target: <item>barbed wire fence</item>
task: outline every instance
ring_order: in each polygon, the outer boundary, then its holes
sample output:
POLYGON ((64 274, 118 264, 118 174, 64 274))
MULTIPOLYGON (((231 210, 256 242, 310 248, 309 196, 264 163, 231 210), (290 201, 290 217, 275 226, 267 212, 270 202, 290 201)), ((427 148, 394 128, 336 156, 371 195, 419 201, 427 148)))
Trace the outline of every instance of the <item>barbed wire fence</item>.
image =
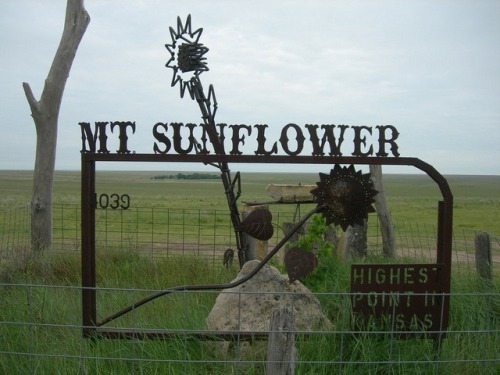
MULTIPOLYGON (((0 211, 0 334, 3 338, 0 347, 0 372, 40 373, 60 368, 68 369, 69 373, 158 373, 187 374, 210 373, 264 373, 266 365, 265 348, 243 338, 228 344, 230 349, 220 354, 221 339, 203 341, 192 339, 192 333, 205 330, 204 321, 219 291, 183 292, 169 298, 167 302, 155 302, 151 308, 134 311, 117 328, 144 330, 171 327, 175 334, 175 340, 91 340, 82 337, 80 274, 66 275, 63 283, 56 283, 49 277, 44 281, 30 282, 29 278, 17 279, 4 272, 29 253, 30 207, 18 207, 0 211), (61 341, 63 345, 50 345, 61 341)), ((452 277, 467 283, 467 289, 451 291, 450 322, 440 355, 435 356, 432 340, 397 340, 392 331, 364 332, 353 331, 350 325, 350 303, 352 295, 346 290, 317 293, 321 301, 327 300, 336 306, 334 330, 313 332, 295 331, 298 356, 295 363, 296 373, 353 373, 357 374, 386 373, 497 373, 500 363, 498 348, 500 344, 498 293, 498 265, 500 253, 500 238, 490 233, 492 282, 482 283, 476 272, 475 238, 479 232, 466 229, 455 229, 453 235, 453 256, 452 277), (467 312, 460 311, 465 306, 472 306, 467 312)), ((125 210, 96 210, 96 243, 99 252, 131 254, 155 265, 184 257, 203 260, 203 266, 192 271, 198 273, 227 272, 225 277, 231 279, 236 273, 223 268, 223 254, 227 248, 234 246, 234 234, 226 211, 138 207, 125 210)), ((396 222, 395 227, 398 256, 419 260, 435 260, 436 229, 433 225, 410 222, 396 222)), ((53 254, 73 255, 77 264, 80 251, 80 208, 74 204, 58 204, 53 206, 54 224, 53 254)), ((99 287, 99 302, 105 311, 107 302, 133 303, 142 296, 160 291, 160 287, 146 287, 140 282, 135 285, 121 285, 117 282, 99 287)), ((296 220, 292 212, 273 212, 275 235, 269 242, 270 248, 282 238, 284 223, 296 220)), ((368 254, 376 254, 382 246, 375 215, 368 230, 368 254)), ((185 265, 177 263, 177 272, 189 272, 185 265)), ((147 279, 148 275, 141 274, 137 277, 147 279)))

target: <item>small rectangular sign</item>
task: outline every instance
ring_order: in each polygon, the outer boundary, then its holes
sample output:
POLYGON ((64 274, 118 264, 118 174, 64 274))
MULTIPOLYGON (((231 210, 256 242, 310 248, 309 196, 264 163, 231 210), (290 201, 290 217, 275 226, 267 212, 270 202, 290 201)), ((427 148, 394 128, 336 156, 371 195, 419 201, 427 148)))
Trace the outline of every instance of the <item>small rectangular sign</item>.
POLYGON ((393 332, 400 336, 425 334, 425 336, 439 335, 443 337, 448 325, 449 296, 447 292, 443 290, 442 278, 445 276, 442 265, 436 264, 352 264, 351 269, 351 293, 352 321, 355 330, 393 332))

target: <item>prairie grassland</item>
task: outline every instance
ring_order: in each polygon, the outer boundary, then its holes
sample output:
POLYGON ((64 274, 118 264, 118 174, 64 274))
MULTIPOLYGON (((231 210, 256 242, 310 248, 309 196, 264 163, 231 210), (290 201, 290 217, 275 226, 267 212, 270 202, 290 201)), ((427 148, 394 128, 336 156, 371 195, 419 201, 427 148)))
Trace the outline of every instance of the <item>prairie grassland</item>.
MULTIPOLYGON (((0 373, 131 374, 263 374, 264 363, 258 358, 221 357, 212 346, 180 336, 175 340, 83 340, 81 334, 81 276, 80 259, 77 251, 66 254, 54 253, 40 259, 27 257, 0 275, 0 373)), ((351 335, 348 328, 349 265, 332 258, 323 284, 310 283, 311 290, 317 293, 324 310, 337 329, 329 333, 321 333, 310 338, 297 337, 298 360, 296 374, 376 374, 385 373, 494 374, 498 371, 500 337, 498 330, 498 309, 492 312, 491 301, 498 298, 498 285, 491 286, 484 287, 473 272, 453 274, 449 333, 442 346, 439 361, 433 361, 437 353, 430 340, 394 340, 391 335, 351 335)), ((99 319, 168 286, 227 282, 235 277, 236 268, 216 268, 199 258, 161 258, 153 261, 134 252, 109 251, 98 254, 98 299, 99 319)), ((96 187, 99 193, 129 194, 133 207, 160 207, 227 210, 222 184, 216 180, 153 180, 154 176, 169 172, 138 172, 98 171, 96 187)), ((138 309, 111 326, 118 328, 198 330, 204 329, 204 321, 217 295, 217 291, 200 293, 181 293, 157 300, 138 309)), ((500 230, 500 176, 449 176, 448 181, 454 195, 454 227, 498 234, 500 230)), ((439 192, 432 180, 422 175, 386 175, 384 180, 387 197, 394 222, 408 221, 431 225, 436 223, 439 192)), ((268 183, 315 184, 318 179, 317 174, 290 174, 246 173, 242 175, 242 201, 270 201, 264 189, 268 183)), ((29 204, 32 180, 30 171, 0 171, 0 209, 29 204)), ((80 204, 80 172, 57 171, 55 179, 54 202, 80 204)), ((292 208, 274 205, 273 210, 292 208)))
MULTIPOLYGON (((217 291, 189 292, 172 294, 153 301, 110 323, 110 328, 142 330, 170 329, 180 331, 178 338, 169 340, 138 340, 81 339, 81 293, 79 285, 79 257, 74 254, 54 254, 49 257, 26 264, 24 268, 11 274, 10 282, 0 286, 0 373, 19 374, 196 374, 264 374, 263 354, 248 354, 244 357, 239 357, 240 343, 235 341, 233 350, 222 355, 213 341, 205 342, 188 338, 190 330, 205 330, 205 320, 217 296, 217 291)), ((462 274, 452 278, 452 295, 449 332, 441 347, 441 355, 436 358, 436 350, 431 340, 397 340, 390 334, 372 333, 352 334, 349 321, 349 264, 337 262, 332 258, 320 290, 316 290, 317 283, 305 284, 317 294, 323 309, 335 327, 331 332, 319 332, 314 335, 297 335, 296 342, 299 358, 296 364, 296 374, 479 374, 496 374, 498 369, 498 347, 500 340, 497 324, 499 316, 491 313, 491 295, 477 292, 479 286, 473 274, 462 274)), ((161 259, 153 263, 148 259, 133 253, 109 252, 99 256, 98 262, 105 267, 98 275, 98 315, 99 319, 168 286, 230 281, 235 275, 237 269, 211 268, 200 258, 161 259)))
MULTIPOLYGON (((102 193, 130 194, 131 204, 136 207, 163 207, 197 209, 223 209, 227 207, 223 186, 219 180, 178 180, 174 179, 156 180, 151 177, 170 173, 161 171, 97 171, 96 191, 102 193)), ((500 235, 500 176, 446 176, 454 197, 454 228, 488 232, 496 235, 500 235)), ((384 186, 388 203, 394 223, 405 221, 434 225, 437 221, 437 202, 442 198, 437 186, 427 175, 405 175, 385 174, 384 179, 384 186)), ((265 187, 270 183, 314 184, 319 180, 318 173, 242 173, 242 194, 239 202, 256 201, 266 202, 272 199, 266 195, 265 187)), ((0 171, 0 210, 11 206, 28 205, 31 199, 32 179, 32 171, 0 171)), ((76 171, 58 171, 55 176, 54 185, 54 203, 80 203, 80 173, 76 171)))

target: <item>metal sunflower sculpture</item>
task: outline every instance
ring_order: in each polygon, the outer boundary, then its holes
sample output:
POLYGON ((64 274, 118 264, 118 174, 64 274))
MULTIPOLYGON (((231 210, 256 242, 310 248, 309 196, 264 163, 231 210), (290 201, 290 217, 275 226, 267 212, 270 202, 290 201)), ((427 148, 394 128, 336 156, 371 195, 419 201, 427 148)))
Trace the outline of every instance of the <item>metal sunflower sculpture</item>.
MULTIPOLYGON (((344 231, 349 225, 362 224, 368 213, 374 211, 371 205, 377 192, 374 188, 369 175, 356 172, 353 166, 343 168, 336 164, 329 175, 320 173, 320 180, 311 192, 316 198, 317 206, 302 217, 295 225, 248 275, 226 284, 186 285, 169 288, 152 294, 109 316, 96 325, 100 327, 162 296, 181 291, 210 290, 234 288, 250 279, 272 259, 276 254, 305 224, 316 213, 322 213, 328 224, 340 225, 344 231)), ((173 70, 172 87, 179 83, 181 98, 187 89, 192 99, 197 101, 208 133, 216 154, 225 155, 223 141, 217 131, 215 123, 215 114, 217 107, 213 86, 209 85, 208 96, 205 96, 199 77, 201 73, 208 70, 205 55, 209 50, 198 42, 203 28, 192 31, 191 18, 189 15, 184 25, 178 17, 176 30, 170 26, 171 44, 165 44, 171 56, 165 66, 173 70)), ((268 210, 255 210, 242 221, 238 212, 237 201, 241 193, 239 171, 232 180, 226 161, 212 164, 220 169, 232 223, 235 231, 240 267, 246 262, 246 253, 242 243, 242 231, 258 239, 267 240, 273 236, 272 217, 268 210)), ((291 283, 308 275, 317 265, 316 255, 299 248, 293 248, 285 256, 285 264, 291 283)), ((226 249, 224 263, 229 265, 234 255, 233 249, 226 249)))
MULTIPOLYGON (((204 72, 209 70, 205 55, 209 49, 199 42, 203 29, 201 28, 193 31, 190 14, 188 15, 185 24, 178 16, 176 29, 170 26, 171 43, 165 45, 170 54, 170 58, 165 66, 173 70, 171 86, 179 84, 181 99, 187 90, 191 98, 198 103, 207 133, 216 155, 225 155, 223 140, 218 132, 215 121, 217 106, 213 85, 209 85, 208 96, 205 93, 199 76, 204 72)), ((241 183, 239 171, 232 178, 227 162, 211 163, 221 171, 221 177, 226 195, 231 219, 235 233, 239 262, 241 267, 246 261, 247 257, 243 242, 242 231, 258 239, 269 239, 273 233, 273 228, 271 224, 271 216, 268 211, 258 210, 249 215, 245 220, 241 221, 237 206, 237 201, 241 194, 241 183)), ((197 149, 201 151, 201 147, 197 144, 197 149)))
POLYGON ((356 171, 353 165, 346 167, 342 167, 336 164, 329 174, 319 173, 320 181, 316 183, 318 187, 310 191, 317 201, 318 207, 322 207, 320 211, 325 218, 327 224, 340 225, 345 232, 349 225, 364 225, 364 220, 368 218, 368 213, 376 211, 372 205, 375 202, 374 197, 379 193, 375 190, 369 173, 363 175, 361 171, 356 171))
MULTIPOLYGON (((375 201, 374 197, 378 192, 374 189, 370 174, 364 174, 360 171, 356 171, 353 165, 342 167, 336 164, 329 174, 319 173, 320 180, 311 192, 315 198, 317 205, 307 216, 317 212, 322 214, 327 224, 340 225, 345 232, 349 226, 362 225, 368 217, 368 213, 376 211, 372 205, 375 201)), ((285 266, 291 282, 306 276, 316 268, 318 260, 315 254, 296 247, 289 250, 285 255, 285 266)))
POLYGON ((187 88, 192 99, 194 99, 194 92, 193 87, 200 74, 209 70, 207 64, 205 55, 209 49, 199 42, 203 30, 202 27, 192 32, 191 17, 189 14, 184 25, 179 17, 177 19, 177 28, 170 27, 170 32, 172 43, 165 45, 171 56, 166 65, 166 67, 173 69, 173 73, 171 85, 172 87, 179 83, 181 97, 183 97, 187 88))

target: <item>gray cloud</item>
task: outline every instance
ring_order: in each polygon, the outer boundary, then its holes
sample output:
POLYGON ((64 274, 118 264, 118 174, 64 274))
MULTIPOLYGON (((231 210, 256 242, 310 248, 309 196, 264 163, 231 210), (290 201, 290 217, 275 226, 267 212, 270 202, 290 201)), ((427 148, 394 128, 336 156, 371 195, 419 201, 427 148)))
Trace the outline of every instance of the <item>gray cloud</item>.
MULTIPOLYGON (((192 15, 193 26, 204 28, 201 42, 210 48, 208 59, 210 71, 202 75, 203 84, 214 84, 220 105, 217 121, 231 123, 266 123, 277 129, 289 122, 365 125, 394 124, 401 133, 399 141, 401 155, 418 157, 432 164, 443 173, 466 174, 499 174, 500 104, 500 51, 498 37, 500 33, 500 3, 493 1, 376 1, 317 1, 299 2, 239 1, 189 1, 181 2, 145 1, 87 0, 85 5, 92 19, 76 57, 67 85, 61 110, 57 168, 79 169, 80 134, 77 123, 81 121, 132 120, 139 125, 134 137, 138 151, 151 152, 150 128, 157 121, 198 122, 200 118, 196 105, 188 99, 179 99, 178 88, 170 88, 170 71, 163 66, 169 58, 164 44, 169 42, 169 26, 175 26, 177 16, 192 15)), ((1 14, 3 30, 0 34, 2 95, 3 110, 0 115, 2 129, 0 169, 32 169, 35 131, 20 83, 28 81, 37 96, 40 92, 60 38, 64 19, 64 5, 59 2, 42 3, 32 0, 5 2, 1 14)))

